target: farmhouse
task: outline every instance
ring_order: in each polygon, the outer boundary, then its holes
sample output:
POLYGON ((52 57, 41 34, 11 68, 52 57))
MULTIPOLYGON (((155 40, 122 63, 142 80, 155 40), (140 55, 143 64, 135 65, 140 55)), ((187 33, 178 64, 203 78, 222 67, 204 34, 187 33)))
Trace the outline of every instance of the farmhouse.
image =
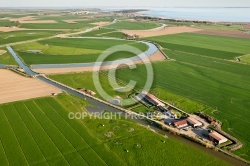
POLYGON ((158 100, 155 96, 149 93, 143 92, 137 96, 141 97, 139 98, 143 98, 147 101, 153 105, 160 107, 165 107, 165 104, 164 104, 158 100))
POLYGON ((215 131, 211 131, 213 132, 209 133, 209 138, 217 144, 219 145, 220 144, 224 143, 228 141, 229 140, 217 132, 215 131))
POLYGON ((191 117, 188 117, 187 120, 188 124, 195 128, 198 127, 202 126, 202 123, 196 119, 191 117))
POLYGON ((180 128, 188 126, 187 121, 188 120, 184 119, 179 121, 174 122, 174 126, 178 128, 180 128))

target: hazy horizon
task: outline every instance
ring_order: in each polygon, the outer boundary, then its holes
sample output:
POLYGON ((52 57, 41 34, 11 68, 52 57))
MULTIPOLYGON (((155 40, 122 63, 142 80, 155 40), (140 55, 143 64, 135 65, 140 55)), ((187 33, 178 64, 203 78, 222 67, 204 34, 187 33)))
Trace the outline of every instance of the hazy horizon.
POLYGON ((134 0, 119 1, 115 0, 110 0, 106 2, 104 2, 100 0, 85 0, 84 2, 80 0, 70 0, 72 1, 64 0, 52 0, 54 1, 49 0, 37 1, 27 0, 23 2, 24 1, 16 0, 3 0, 1 3, 0 8, 33 8, 31 7, 38 8, 85 8, 94 8, 92 7, 98 8, 107 7, 132 8, 165 7, 250 7, 250 1, 246 0, 237 0, 239 1, 231 0, 219 0, 221 1, 213 0, 208 1, 192 0, 184 0, 186 1, 181 0, 173 1, 175 2, 168 0, 156 0, 152 1, 134 0))

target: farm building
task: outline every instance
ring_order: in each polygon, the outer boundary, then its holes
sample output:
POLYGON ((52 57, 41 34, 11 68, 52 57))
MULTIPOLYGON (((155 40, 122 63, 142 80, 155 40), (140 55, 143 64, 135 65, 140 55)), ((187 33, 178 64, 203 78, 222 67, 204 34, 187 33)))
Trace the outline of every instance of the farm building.
POLYGON ((178 128, 180 128, 188 126, 187 121, 188 120, 184 119, 179 121, 174 122, 174 126, 178 128))
POLYGON ((158 100, 155 96, 149 93, 143 92, 141 93, 137 96, 140 96, 138 97, 144 99, 149 102, 149 103, 159 107, 165 107, 165 104, 164 104, 158 100))
POLYGON ((202 126, 202 123, 196 119, 191 117, 188 117, 187 120, 188 124, 195 128, 195 127, 199 127, 202 126))
POLYGON ((216 144, 220 144, 224 143, 228 141, 229 140, 217 132, 215 131, 213 131, 210 133, 209 134, 210 139, 216 143, 216 144))

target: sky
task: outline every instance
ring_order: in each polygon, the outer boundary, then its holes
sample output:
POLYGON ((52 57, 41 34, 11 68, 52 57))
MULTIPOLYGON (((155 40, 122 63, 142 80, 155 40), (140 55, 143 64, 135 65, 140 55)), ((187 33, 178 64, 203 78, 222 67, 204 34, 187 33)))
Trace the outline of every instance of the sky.
POLYGON ((205 0, 207 1, 201 0, 0 0, 0 7, 108 7, 143 7, 197 7, 250 7, 250 0, 205 0))

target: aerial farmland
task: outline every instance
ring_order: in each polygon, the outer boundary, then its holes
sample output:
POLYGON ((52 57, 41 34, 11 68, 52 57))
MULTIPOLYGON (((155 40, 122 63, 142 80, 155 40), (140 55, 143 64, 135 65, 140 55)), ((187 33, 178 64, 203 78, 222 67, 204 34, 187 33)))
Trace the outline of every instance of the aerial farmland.
POLYGON ((140 13, 149 10, 109 10, 93 8, 85 9, 6 9, 0 10, 0 165, 151 165, 248 165, 250 160, 249 141, 250 133, 248 129, 250 114, 250 85, 249 65, 250 45, 249 23, 245 22, 199 21, 148 16, 140 13))

